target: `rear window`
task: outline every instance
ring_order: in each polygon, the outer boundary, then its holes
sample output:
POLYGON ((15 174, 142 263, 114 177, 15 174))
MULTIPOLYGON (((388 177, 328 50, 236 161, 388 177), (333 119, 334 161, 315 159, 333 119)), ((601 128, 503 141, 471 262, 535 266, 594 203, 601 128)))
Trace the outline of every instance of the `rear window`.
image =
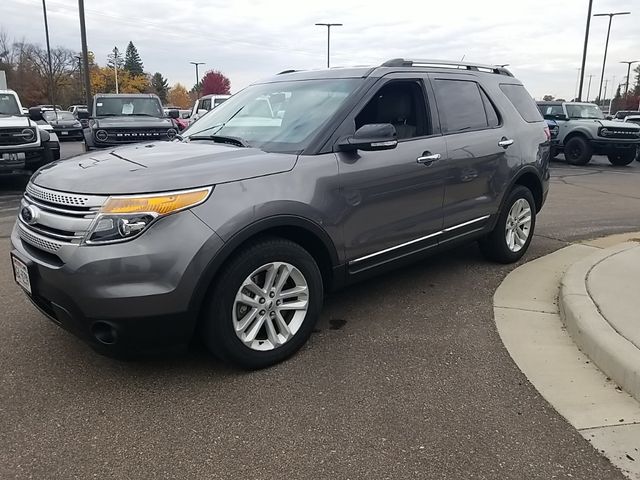
POLYGON ((500 84, 501 89, 505 95, 511 102, 524 120, 529 123, 538 122, 543 120, 535 102, 522 85, 510 84, 500 84))

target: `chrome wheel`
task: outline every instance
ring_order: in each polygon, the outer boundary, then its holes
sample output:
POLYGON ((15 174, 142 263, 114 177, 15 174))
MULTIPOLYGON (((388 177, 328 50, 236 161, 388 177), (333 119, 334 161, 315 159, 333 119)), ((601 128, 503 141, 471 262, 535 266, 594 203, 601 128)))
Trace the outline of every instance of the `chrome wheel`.
POLYGON ((286 343, 297 333, 304 321, 309 304, 309 291, 307 282, 303 274, 291 264, 282 262, 273 262, 259 267, 245 279, 235 297, 232 315, 234 330, 237 336, 245 345, 253 350, 264 351, 272 350, 286 343))
POLYGON ((523 198, 519 198, 512 206, 509 212, 506 222, 505 237, 508 248, 513 252, 518 252, 523 248, 527 241, 531 232, 532 212, 530 204, 523 198))

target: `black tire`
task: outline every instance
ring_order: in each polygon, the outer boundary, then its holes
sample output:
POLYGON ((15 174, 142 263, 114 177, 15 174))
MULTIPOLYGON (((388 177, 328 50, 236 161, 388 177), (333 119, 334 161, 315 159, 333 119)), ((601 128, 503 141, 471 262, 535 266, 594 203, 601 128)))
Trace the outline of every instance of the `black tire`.
POLYGON ((559 154, 560 153, 556 147, 550 147, 550 159, 556 159, 559 154))
POLYGON ((607 155, 610 163, 615 166, 624 166, 628 165, 634 161, 637 157, 637 153, 636 149, 620 149, 616 151, 607 155))
POLYGON ((564 154, 567 161, 573 165, 585 165, 589 163, 593 154, 593 149, 587 140, 583 137, 579 136, 574 136, 564 146, 564 154))
POLYGON ((226 362, 241 368, 252 370, 268 367, 284 360, 299 350, 309 338, 317 321, 323 303, 323 285, 321 273, 313 257, 301 246, 286 239, 270 237, 249 245, 235 255, 223 269, 211 289, 206 302, 200 329, 204 343, 215 356, 226 362), (300 271, 307 283, 309 292, 307 312, 298 330, 287 342, 276 348, 266 351, 257 351, 245 345, 235 333, 232 316, 235 297, 243 282, 252 272, 264 265, 276 261, 289 263, 300 271))
POLYGON ((528 249, 534 234, 536 221, 536 210, 534 198, 530 190, 524 186, 516 185, 508 195, 503 207, 499 214, 495 227, 489 235, 480 240, 479 244, 482 252, 487 259, 500 263, 508 264, 518 261, 528 249), (511 250, 508 246, 506 238, 506 226, 509 213, 514 204, 520 199, 524 199, 528 203, 531 210, 531 222, 529 234, 524 244, 519 251, 515 252, 511 250))

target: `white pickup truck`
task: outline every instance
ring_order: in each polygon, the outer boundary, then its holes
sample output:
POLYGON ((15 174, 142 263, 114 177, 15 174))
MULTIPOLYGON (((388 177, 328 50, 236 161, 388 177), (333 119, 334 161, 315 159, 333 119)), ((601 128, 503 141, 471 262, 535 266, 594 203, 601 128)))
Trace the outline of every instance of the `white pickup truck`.
POLYGON ((39 168, 60 158, 60 147, 58 138, 50 126, 43 121, 40 109, 29 109, 29 116, 25 115, 19 98, 14 90, 0 90, 0 175, 9 174, 23 174, 35 172, 39 168))

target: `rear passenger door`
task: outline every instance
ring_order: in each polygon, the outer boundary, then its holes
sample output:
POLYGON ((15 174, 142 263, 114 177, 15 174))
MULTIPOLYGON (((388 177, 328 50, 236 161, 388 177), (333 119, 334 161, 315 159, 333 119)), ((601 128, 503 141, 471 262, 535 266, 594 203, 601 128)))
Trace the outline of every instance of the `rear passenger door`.
POLYGON ((481 230, 488 222, 491 215, 497 212, 499 200, 510 171, 508 165, 519 160, 519 147, 510 128, 505 125, 498 110, 474 75, 431 74, 430 78, 434 89, 442 131, 446 142, 448 153, 443 205, 444 227, 440 243, 481 230))

